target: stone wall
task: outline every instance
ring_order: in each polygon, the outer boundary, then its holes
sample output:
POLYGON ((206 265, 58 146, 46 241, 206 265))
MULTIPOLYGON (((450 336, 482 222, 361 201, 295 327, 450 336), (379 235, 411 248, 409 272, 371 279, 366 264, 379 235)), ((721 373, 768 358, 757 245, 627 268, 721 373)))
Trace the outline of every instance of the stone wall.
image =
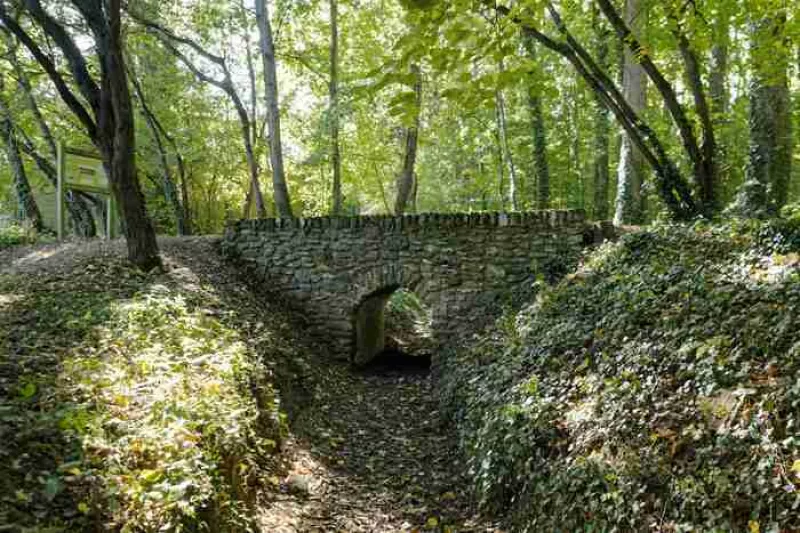
MULTIPOLYGON (((495 318, 510 292, 528 289, 537 276, 567 256, 574 255, 583 247, 585 225, 583 211, 543 211, 524 213, 435 214, 333 218, 243 220, 228 226, 223 243, 223 252, 246 269, 255 280, 269 290, 278 292, 308 318, 308 333, 329 346, 336 356, 353 360, 356 353, 356 322, 366 301, 401 287, 414 291, 432 310, 434 332, 437 342, 451 342, 470 335, 495 318)), ((360 354, 355 362, 363 362, 365 356, 360 354)))

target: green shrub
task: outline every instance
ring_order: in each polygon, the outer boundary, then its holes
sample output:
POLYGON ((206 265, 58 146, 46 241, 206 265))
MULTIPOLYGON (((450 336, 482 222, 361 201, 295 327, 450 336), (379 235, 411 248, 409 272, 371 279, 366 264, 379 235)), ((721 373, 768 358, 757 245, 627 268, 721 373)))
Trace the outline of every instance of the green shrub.
POLYGON ((470 351, 442 356, 443 393, 446 406, 455 418, 478 496, 485 508, 507 515, 517 531, 795 531, 800 529, 800 318, 800 244, 795 223, 791 219, 768 224, 740 223, 722 226, 664 227, 629 235, 596 251, 579 271, 539 295, 534 303, 481 338, 470 351))
POLYGON ((35 231, 13 223, 12 225, 0 228, 0 250, 19 245, 31 244, 36 241, 36 233, 35 231))

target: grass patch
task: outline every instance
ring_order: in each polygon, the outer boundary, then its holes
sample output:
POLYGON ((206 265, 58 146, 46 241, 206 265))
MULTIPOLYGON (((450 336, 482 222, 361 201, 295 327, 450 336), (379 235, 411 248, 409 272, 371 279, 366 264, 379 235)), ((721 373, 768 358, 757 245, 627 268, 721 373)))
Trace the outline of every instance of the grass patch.
POLYGON ((268 465, 286 429, 271 378, 261 359, 270 330, 261 323, 245 334, 234 308, 206 292, 174 283, 166 275, 139 273, 118 260, 103 263, 86 260, 69 275, 0 275, 0 523, 14 531, 73 531, 102 530, 137 531, 246 531, 252 529, 250 509, 257 489, 270 475, 268 465))
POLYGON ((442 357, 443 395, 456 421, 477 492, 485 508, 507 515, 517 531, 668 531, 673 532, 800 531, 800 380, 800 220, 767 224, 732 224, 719 226, 663 227, 632 234, 591 254, 581 270, 542 292, 529 307, 500 321, 497 328, 480 338, 472 350, 442 357))

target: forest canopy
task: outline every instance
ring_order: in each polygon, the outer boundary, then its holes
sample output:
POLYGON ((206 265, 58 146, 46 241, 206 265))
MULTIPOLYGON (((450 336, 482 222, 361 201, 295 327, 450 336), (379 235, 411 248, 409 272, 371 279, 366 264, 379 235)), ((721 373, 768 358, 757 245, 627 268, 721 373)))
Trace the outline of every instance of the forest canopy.
MULTIPOLYGON (((93 149, 105 160, 127 237, 140 241, 138 262, 146 265, 154 234, 219 233, 228 220, 246 217, 581 208, 594 218, 635 225, 662 218, 689 219, 725 215, 772 216, 798 195, 797 135, 800 20, 788 0, 627 0, 490 2, 419 0, 386 1, 234 0, 96 2, 91 0, 4 0, 0 1, 0 123, 3 136, 0 211, 41 229, 53 226, 56 144, 93 149)), ((67 214, 75 234, 97 234, 103 204, 89 194, 77 193, 68 197, 67 214)))

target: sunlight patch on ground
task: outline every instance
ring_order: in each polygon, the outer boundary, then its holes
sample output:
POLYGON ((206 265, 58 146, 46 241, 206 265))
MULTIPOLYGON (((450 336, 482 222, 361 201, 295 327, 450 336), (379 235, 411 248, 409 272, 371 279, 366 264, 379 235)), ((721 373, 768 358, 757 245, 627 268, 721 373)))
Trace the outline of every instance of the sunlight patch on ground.
POLYGON ((24 256, 13 261, 13 266, 20 266, 35 263, 49 258, 68 249, 70 245, 65 245, 64 247, 40 249, 32 252, 24 256))
POLYGON ((11 293, 6 293, 4 294, 0 294, 0 309, 10 308, 13 304, 22 300, 23 299, 23 295, 11 293))
POLYGON ((787 255, 778 254, 762 257, 757 263, 750 267, 748 274, 749 279, 756 282, 773 284, 787 280, 793 275, 800 273, 800 254, 796 253, 785 254, 787 255))

